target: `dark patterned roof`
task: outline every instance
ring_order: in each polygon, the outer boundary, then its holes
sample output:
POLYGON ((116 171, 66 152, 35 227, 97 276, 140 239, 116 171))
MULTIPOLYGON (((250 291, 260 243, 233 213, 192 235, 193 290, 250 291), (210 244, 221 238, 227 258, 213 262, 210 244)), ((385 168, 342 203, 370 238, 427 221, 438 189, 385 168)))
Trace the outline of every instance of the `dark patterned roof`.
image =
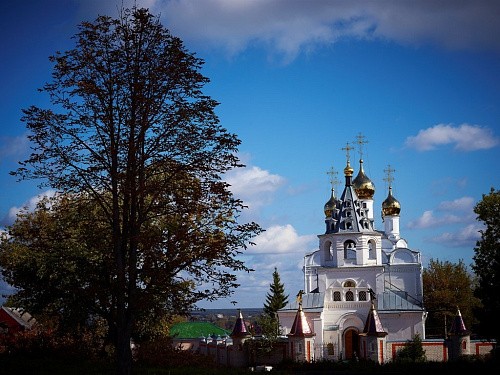
POLYGON ((452 323, 451 328, 449 333, 452 335, 458 335, 467 334, 468 332, 466 328, 459 309, 457 306, 457 312, 452 323))
POLYGON ((374 305, 373 300, 371 306, 371 307, 367 318, 365 324, 364 328, 363 333, 369 336, 386 336, 388 333, 384 331, 380 320, 377 312, 374 305))
POLYGON ((252 335, 248 332, 248 331, 242 315, 241 310, 239 310, 239 315, 236 321, 231 334, 229 335, 232 337, 243 337, 252 335))
POLYGON ((292 327, 288 336, 293 336, 308 337, 316 335, 312 331, 306 318, 305 314, 302 309, 302 307, 299 303, 299 308, 295 317, 292 327))

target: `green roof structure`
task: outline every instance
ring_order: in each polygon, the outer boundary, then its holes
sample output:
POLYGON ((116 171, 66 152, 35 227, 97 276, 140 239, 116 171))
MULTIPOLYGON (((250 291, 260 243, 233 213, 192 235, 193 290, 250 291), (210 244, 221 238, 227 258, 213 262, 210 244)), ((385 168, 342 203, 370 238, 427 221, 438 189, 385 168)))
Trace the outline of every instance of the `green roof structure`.
POLYGON ((186 339, 191 339, 203 337, 208 337, 213 335, 222 336, 229 336, 231 332, 227 330, 221 328, 209 322, 183 322, 175 324, 171 327, 170 332, 170 336, 175 338, 186 339))

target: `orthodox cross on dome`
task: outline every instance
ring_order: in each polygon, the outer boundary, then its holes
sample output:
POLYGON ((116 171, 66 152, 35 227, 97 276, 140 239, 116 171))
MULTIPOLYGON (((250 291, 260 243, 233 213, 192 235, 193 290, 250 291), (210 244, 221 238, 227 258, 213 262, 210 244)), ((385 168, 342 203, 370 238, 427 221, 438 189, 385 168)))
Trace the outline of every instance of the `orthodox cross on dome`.
POLYGON ((334 169, 333 165, 328 172, 326 172, 329 177, 329 181, 331 185, 332 190, 334 190, 335 191, 337 186, 340 182, 338 178, 337 179, 338 172, 334 169))
POLYGON ((385 174, 386 172, 386 177, 383 179, 388 183, 389 187, 389 189, 392 185, 393 180, 394 182, 393 172, 395 172, 395 169, 391 168, 390 164, 388 164, 387 169, 384 169, 385 174))
POLYGON ((300 290, 297 295, 296 298, 296 300, 299 304, 300 306, 302 303, 302 295, 306 293, 302 290, 300 290))
POLYGON ((349 142, 347 142, 345 147, 340 150, 342 150, 346 151, 346 155, 347 163, 351 162, 350 161, 350 150, 351 150, 355 149, 349 145, 349 142))
POLYGON ((363 145, 368 143, 365 136, 360 133, 359 132, 357 136, 356 134, 356 138, 355 143, 359 144, 358 145, 358 151, 360 156, 360 160, 364 159, 363 158, 363 145))

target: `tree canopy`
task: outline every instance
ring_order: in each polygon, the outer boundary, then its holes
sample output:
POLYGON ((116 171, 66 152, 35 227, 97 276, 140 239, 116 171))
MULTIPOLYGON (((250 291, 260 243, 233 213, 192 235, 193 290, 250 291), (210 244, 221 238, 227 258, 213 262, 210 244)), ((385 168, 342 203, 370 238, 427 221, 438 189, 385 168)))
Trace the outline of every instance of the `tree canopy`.
POLYGON ((9 227, 8 234, 4 233, 0 243, 0 263, 5 280, 17 289, 16 294, 9 296, 9 303, 15 306, 21 306, 36 317, 55 318, 60 323, 59 330, 75 332, 90 319, 97 316, 109 321, 111 312, 110 297, 108 289, 111 282, 112 256, 109 252, 110 244, 110 232, 98 213, 99 207, 92 207, 86 204, 76 206, 75 202, 63 197, 46 198, 38 202, 34 211, 23 210, 13 225, 9 227))
POLYGON ((432 335, 446 337, 447 333, 451 327, 451 323, 457 311, 457 307, 460 308, 461 313, 467 328, 471 330, 475 321, 473 315, 473 309, 479 305, 479 300, 474 297, 475 280, 472 274, 468 272, 467 268, 462 260, 455 264, 449 261, 442 262, 437 259, 430 259, 428 267, 423 270, 424 306, 428 312, 428 316, 426 320, 426 332, 429 337, 432 335))
POLYGON ((476 290, 477 297, 481 299, 482 304, 482 308, 477 310, 480 332, 485 337, 495 338, 500 341, 500 328, 498 324, 498 316, 500 316, 500 191, 491 187, 490 194, 483 194, 482 200, 478 202, 474 208, 474 211, 477 215, 477 220, 481 222, 485 225, 484 229, 480 231, 481 235, 481 239, 477 241, 473 256, 474 263, 472 267, 478 278, 478 286, 476 290))
MULTIPOLYGON (((60 231, 46 221, 38 237, 31 237, 20 227, 33 225, 44 216, 61 208, 57 203, 51 212, 42 208, 32 216, 28 214, 20 217, 2 244, 2 253, 31 253, 30 246, 36 244, 44 249, 39 260, 47 267, 58 266, 57 257, 67 259, 76 250, 78 259, 87 260, 91 275, 79 274, 77 264, 49 270, 57 275, 58 282, 70 281, 73 291, 88 292, 99 284, 102 305, 108 307, 110 330, 114 335, 119 373, 130 373, 131 363, 130 341, 141 315, 181 314, 187 312, 197 301, 229 296, 238 285, 234 271, 251 271, 236 256, 251 244, 251 239, 262 230, 257 223, 238 223, 239 214, 245 207, 242 201, 233 196, 223 177, 226 172, 242 166, 237 156, 240 139, 220 125, 215 110, 218 103, 201 91, 208 80, 200 71, 204 61, 187 51, 180 39, 171 35, 148 9, 123 9, 118 19, 100 15, 94 22, 82 22, 75 37, 76 48, 50 57, 54 67, 51 81, 40 90, 49 95, 52 105, 49 109, 32 106, 23 111, 33 153, 12 173, 20 179, 40 179, 40 186, 54 188, 73 208, 71 223, 78 221, 79 209, 86 206, 95 210, 95 221, 81 221, 86 224, 63 225, 60 231), (74 248, 75 243, 88 231, 90 238, 74 248), (66 237, 59 246, 52 236, 66 237), (74 240, 67 231, 75 233, 74 240)), ((8 271, 12 263, 5 261, 7 279, 18 287, 17 302, 35 304, 34 299, 48 297, 47 308, 67 303, 66 297, 55 293, 47 294, 49 279, 39 285, 18 283, 22 270, 8 271)), ((97 302, 84 300, 98 310, 97 302)))

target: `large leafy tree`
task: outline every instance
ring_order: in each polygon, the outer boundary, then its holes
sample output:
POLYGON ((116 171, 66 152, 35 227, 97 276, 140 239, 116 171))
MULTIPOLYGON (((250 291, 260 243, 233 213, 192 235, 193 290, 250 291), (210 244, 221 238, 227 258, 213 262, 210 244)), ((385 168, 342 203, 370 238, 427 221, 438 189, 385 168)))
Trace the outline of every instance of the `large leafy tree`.
POLYGON ((138 318, 144 311, 155 312, 171 309, 173 313, 184 313, 202 298, 211 300, 230 295, 238 283, 233 271, 250 270, 236 257, 262 229, 255 223, 238 223, 238 215, 244 207, 241 201, 233 197, 222 176, 229 170, 242 166, 236 155, 240 140, 221 126, 215 112, 218 102, 203 94, 202 89, 210 80, 200 73, 203 61, 185 49, 181 40, 171 35, 147 9, 123 9, 118 19, 100 15, 95 21, 80 24, 75 48, 51 57, 54 67, 52 79, 42 90, 49 94, 53 106, 49 110, 33 106, 24 110, 24 120, 30 133, 29 138, 33 145, 31 156, 13 173, 21 179, 41 179, 41 186, 48 186, 63 194, 74 194, 94 207, 99 207, 100 222, 104 223, 108 236, 99 248, 109 260, 108 281, 101 287, 106 288, 110 309, 110 332, 114 332, 119 373, 130 373, 132 356, 129 344, 138 318))
POLYGON ((93 318, 100 317, 109 321, 112 301, 108 290, 111 282, 112 255, 109 251, 110 245, 110 231, 99 212, 99 207, 95 207, 60 196, 41 200, 33 211, 24 210, 19 213, 15 223, 8 228, 8 233, 3 233, 0 243, 0 264, 4 279, 10 284, 16 287, 16 293, 10 296, 8 302, 15 306, 21 306, 39 319, 44 318, 50 321, 57 320, 60 333, 71 333, 77 335, 93 318))
POLYGON ((473 258, 474 262, 472 267, 478 278, 478 286, 476 292, 477 296, 481 299, 483 307, 476 312, 479 320, 479 333, 486 337, 494 338, 500 341, 500 327, 498 324, 498 316, 500 316, 500 191, 491 187, 490 194, 483 194, 482 199, 475 206, 474 211, 477 215, 477 220, 485 224, 485 228, 480 231, 481 235, 481 239, 477 242, 474 250, 475 254, 473 258))
POLYGON ((474 295, 475 280, 472 274, 470 273, 462 260, 457 263, 430 259, 429 264, 423 271, 424 305, 428 312, 428 316, 426 320, 426 331, 428 335, 433 335, 446 336, 447 332, 451 327, 453 319, 457 312, 457 307, 459 308, 465 324, 467 328, 471 329, 474 323, 473 309, 479 305, 479 301, 474 295))

